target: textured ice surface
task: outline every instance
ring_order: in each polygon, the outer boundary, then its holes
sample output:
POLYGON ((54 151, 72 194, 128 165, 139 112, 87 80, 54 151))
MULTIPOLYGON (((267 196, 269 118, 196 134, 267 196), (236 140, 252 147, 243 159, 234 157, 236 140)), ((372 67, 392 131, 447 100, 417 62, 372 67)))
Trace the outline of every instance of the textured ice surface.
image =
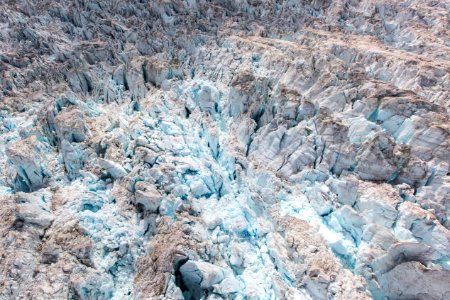
POLYGON ((449 5, 446 1, 153 1, 46 1, 0 3, 0 246, 0 299, 436 299, 450 298, 449 69, 448 19, 449 5))

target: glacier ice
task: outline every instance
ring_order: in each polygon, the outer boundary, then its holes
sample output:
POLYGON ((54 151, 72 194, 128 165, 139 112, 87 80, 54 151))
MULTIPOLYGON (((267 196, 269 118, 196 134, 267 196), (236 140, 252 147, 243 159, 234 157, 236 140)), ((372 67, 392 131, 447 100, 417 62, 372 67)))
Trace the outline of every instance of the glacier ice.
POLYGON ((0 299, 432 299, 450 298, 450 221, 449 88, 448 3, 432 1, 217 1, 43 1, 0 3, 0 244, 3 250, 0 261, 0 299))

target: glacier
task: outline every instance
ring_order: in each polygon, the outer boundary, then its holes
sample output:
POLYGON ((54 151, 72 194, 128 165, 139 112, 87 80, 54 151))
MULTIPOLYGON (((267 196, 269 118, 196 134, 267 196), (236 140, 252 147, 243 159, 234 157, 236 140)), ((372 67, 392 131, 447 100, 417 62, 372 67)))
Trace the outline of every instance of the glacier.
POLYGON ((450 122, 449 115, 450 59, 448 16, 450 5, 447 1, 326 1, 202 1, 83 1, 23 1, 0 3, 0 245, 0 299, 400 299, 448 299, 450 295, 450 122))

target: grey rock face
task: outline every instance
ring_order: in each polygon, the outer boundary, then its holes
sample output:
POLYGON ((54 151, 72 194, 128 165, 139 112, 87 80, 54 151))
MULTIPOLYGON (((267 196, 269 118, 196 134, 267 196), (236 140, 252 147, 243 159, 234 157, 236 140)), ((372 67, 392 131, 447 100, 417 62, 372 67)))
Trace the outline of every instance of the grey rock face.
POLYGON ((0 2, 0 248, 0 299, 413 299, 446 299, 450 297, 450 60, 449 1, 418 0, 404 1, 264 1, 173 1, 41 0, 0 2))

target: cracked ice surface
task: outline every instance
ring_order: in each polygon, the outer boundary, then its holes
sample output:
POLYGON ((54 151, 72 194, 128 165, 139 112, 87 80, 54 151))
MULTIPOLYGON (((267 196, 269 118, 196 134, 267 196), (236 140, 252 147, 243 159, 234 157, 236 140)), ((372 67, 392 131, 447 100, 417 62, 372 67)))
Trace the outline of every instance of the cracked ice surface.
POLYGON ((0 242, 2 246, 0 265, 0 299, 446 299, 450 297, 449 148, 449 84, 448 3, 431 1, 283 1, 275 3, 267 1, 149 1, 112 3, 100 1, 28 1, 0 4, 0 75, 0 242))

